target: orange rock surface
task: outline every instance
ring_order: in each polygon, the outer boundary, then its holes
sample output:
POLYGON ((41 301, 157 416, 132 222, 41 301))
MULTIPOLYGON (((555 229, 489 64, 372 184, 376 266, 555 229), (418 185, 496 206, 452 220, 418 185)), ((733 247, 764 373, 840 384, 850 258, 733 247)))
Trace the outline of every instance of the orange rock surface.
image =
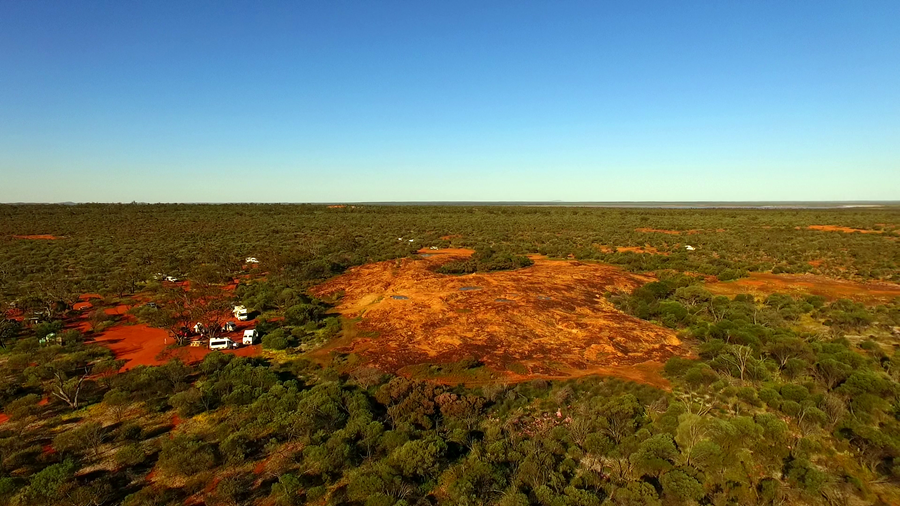
POLYGON ((674 332, 617 311, 603 295, 607 292, 628 292, 653 279, 628 273, 609 265, 532 257, 535 265, 518 270, 457 276, 437 274, 434 270, 444 262, 469 256, 472 250, 420 250, 425 258, 388 261, 360 266, 311 290, 320 298, 342 294, 337 310, 347 318, 358 318, 358 335, 341 339, 321 353, 336 351, 359 354, 375 367, 395 373, 410 365, 454 363, 467 356, 479 360, 505 380, 576 377, 591 374, 610 374, 665 387, 668 383, 658 374, 663 363, 674 354, 686 354, 674 332))

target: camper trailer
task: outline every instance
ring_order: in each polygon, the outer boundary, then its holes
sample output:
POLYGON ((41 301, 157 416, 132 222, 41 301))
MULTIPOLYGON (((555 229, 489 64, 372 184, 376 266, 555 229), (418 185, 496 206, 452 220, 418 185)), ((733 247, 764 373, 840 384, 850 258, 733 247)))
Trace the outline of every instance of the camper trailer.
POLYGON ((232 349, 236 347, 236 343, 228 338, 218 338, 216 339, 211 339, 209 342, 209 349, 213 350, 232 349))
POLYGON ((240 321, 244 321, 248 320, 248 312, 246 307, 242 305, 234 306, 233 312, 234 316, 240 321))
POLYGON ((242 344, 247 345, 252 345, 257 343, 258 339, 258 332, 254 329, 249 329, 244 331, 243 335, 242 344))

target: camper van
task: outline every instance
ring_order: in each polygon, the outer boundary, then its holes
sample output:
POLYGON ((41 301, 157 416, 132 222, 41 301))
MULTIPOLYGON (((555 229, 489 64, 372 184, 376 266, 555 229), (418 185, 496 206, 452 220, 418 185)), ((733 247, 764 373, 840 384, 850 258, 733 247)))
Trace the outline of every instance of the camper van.
POLYGON ((244 331, 243 335, 242 344, 245 345, 252 345, 257 343, 258 339, 258 332, 254 329, 249 329, 244 331))
POLYGON ((211 339, 209 342, 209 348, 212 350, 231 349, 237 347, 235 342, 228 338, 218 338, 216 339, 211 339))
POLYGON ((240 321, 244 321, 248 320, 248 312, 246 307, 242 305, 234 306, 233 312, 234 316, 240 321))

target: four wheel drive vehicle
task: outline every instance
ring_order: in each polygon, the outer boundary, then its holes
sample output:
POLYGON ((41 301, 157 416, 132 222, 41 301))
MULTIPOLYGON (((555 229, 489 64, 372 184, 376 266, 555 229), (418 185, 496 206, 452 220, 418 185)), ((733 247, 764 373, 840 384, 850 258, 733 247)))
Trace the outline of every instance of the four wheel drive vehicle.
POLYGON ((256 329, 249 329, 244 331, 243 335, 242 344, 247 345, 252 345, 258 343, 258 333, 256 329))
POLYGON ((237 344, 229 338, 218 338, 216 339, 211 339, 209 342, 209 347, 211 350, 230 349, 236 348, 237 344))
POLYGON ((223 325, 222 329, 226 332, 233 332, 237 330, 237 325, 233 322, 227 322, 223 325))
POLYGON ((238 320, 243 321, 248 320, 248 312, 246 307, 242 305, 234 306, 233 313, 238 320))

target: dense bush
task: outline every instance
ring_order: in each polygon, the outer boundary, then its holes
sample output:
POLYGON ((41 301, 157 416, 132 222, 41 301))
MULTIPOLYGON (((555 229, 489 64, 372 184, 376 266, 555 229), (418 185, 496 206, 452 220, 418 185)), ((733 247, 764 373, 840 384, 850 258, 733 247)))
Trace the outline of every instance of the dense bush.
MULTIPOLYGON (((0 424, 0 503, 22 505, 64 504, 125 505, 217 504, 454 505, 783 504, 898 504, 900 355, 893 348, 892 328, 900 325, 900 301, 872 307, 853 301, 781 294, 764 298, 714 296, 701 285, 702 273, 726 278, 762 270, 830 273, 838 276, 897 279, 897 244, 878 234, 837 234, 802 229, 809 224, 828 223, 869 228, 898 221, 894 210, 765 212, 734 210, 698 211, 537 208, 368 208, 333 210, 317 206, 0 206, 0 293, 16 317, 35 314, 50 321, 32 326, 5 321, 0 328, 0 405, 10 419, 0 424), (311 284, 359 263, 407 256, 428 245, 475 248, 474 269, 517 268, 526 253, 612 262, 637 271, 656 271, 657 281, 610 299, 624 311, 674 329, 693 354, 671 358, 663 367, 669 390, 601 377, 453 386, 417 381, 362 366, 352 354, 301 354, 341 332, 341 321, 304 291, 311 284), (134 312, 145 322, 169 310, 165 286, 151 278, 158 272, 196 279, 198 292, 238 277, 233 299, 262 314, 256 322, 266 349, 301 348, 256 359, 215 352, 196 365, 174 360, 157 367, 136 367, 123 373, 109 351, 65 330, 80 320, 67 312, 80 292, 100 290, 115 304, 117 294, 143 290, 161 304, 134 312), (10 234, 54 233, 67 238, 39 243, 8 239, 10 234), (650 246, 669 255, 616 251, 608 246, 650 246), (685 232, 679 235, 637 230, 649 226, 685 232), (261 258, 260 266, 243 266, 247 254, 261 258), (38 336, 52 332, 63 338, 40 343, 38 336)), ((475 357, 466 357, 456 367, 483 367, 475 357)))

